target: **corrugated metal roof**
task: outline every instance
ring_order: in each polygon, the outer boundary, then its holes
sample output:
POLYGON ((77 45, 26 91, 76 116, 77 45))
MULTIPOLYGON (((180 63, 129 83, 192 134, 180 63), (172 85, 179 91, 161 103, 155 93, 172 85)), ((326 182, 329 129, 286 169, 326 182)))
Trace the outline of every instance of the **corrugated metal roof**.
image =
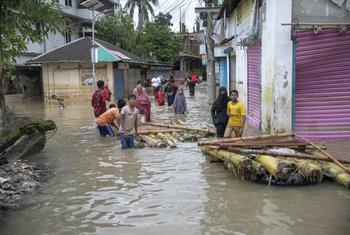
MULTIPOLYGON (((85 37, 76 40, 57 48, 43 54, 28 61, 27 64, 39 63, 60 62, 90 62, 91 58, 92 38, 90 37, 85 37)), ((108 54, 117 59, 114 61, 120 60, 125 62, 138 63, 145 63, 141 58, 107 42, 97 39, 95 44, 99 46, 108 54)), ((109 57, 109 62, 111 59, 109 57)))

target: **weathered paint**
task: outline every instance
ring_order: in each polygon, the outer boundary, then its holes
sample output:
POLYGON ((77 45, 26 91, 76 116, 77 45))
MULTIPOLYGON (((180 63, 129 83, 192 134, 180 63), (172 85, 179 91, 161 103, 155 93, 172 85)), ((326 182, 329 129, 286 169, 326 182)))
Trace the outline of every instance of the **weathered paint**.
POLYGON ((295 106, 296 118, 295 120, 296 132, 310 139, 334 139, 338 138, 345 139, 350 139, 350 62, 349 58, 350 52, 350 32, 340 33, 335 29, 329 29, 327 30, 322 30, 318 35, 314 35, 313 32, 298 32, 296 39, 296 101, 295 106))
POLYGON ((248 120, 253 127, 260 129, 261 101, 261 48, 259 44, 253 46, 249 46, 247 50, 248 70, 248 102, 247 106, 248 112, 248 120))
POLYGON ((236 88, 239 93, 239 99, 244 102, 245 106, 247 103, 247 54, 245 49, 241 47, 237 47, 236 50, 236 79, 237 77, 236 88))
MULTIPOLYGON (((44 98, 48 101, 53 94, 64 97, 67 100, 88 100, 91 98, 92 90, 92 86, 85 85, 84 87, 82 84, 82 78, 86 75, 85 79, 90 73, 92 75, 91 64, 87 62, 85 63, 51 63, 43 64, 43 86, 44 98)), ((98 63, 96 67, 96 80, 104 80, 106 84, 108 84, 110 89, 113 91, 112 66, 107 63, 98 63)))
POLYGON ((253 6, 254 0, 247 0, 245 1, 241 1, 235 10, 236 10, 237 14, 238 18, 237 16, 238 25, 244 21, 251 16, 253 10, 253 6))
POLYGON ((336 4, 330 0, 294 0, 293 3, 293 18, 291 22, 312 23, 342 23, 350 21, 350 12, 345 9, 340 7, 336 4))
POLYGON ((264 132, 274 133, 287 132, 291 131, 292 101, 292 44, 290 27, 282 26, 281 23, 291 22, 292 0, 277 1, 273 0, 266 0, 266 4, 265 21, 263 22, 262 37, 262 48, 261 87, 262 91, 261 102, 261 127, 264 132))

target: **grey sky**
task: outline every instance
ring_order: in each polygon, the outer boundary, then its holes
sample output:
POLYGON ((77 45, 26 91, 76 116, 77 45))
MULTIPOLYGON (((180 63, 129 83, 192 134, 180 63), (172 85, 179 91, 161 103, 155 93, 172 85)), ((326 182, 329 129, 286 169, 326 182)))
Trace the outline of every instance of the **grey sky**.
MULTIPOLYGON (((194 8, 198 6, 204 5, 204 4, 202 0, 159 0, 159 6, 154 8, 155 12, 155 16, 156 15, 160 12, 164 12, 165 13, 169 11, 172 16, 173 16, 172 21, 173 25, 172 29, 176 31, 179 31, 180 9, 181 8, 182 21, 186 21, 186 26, 190 33, 192 30, 196 16, 194 12, 194 8)), ((121 3, 123 7, 124 7, 127 0, 121 0, 121 3)), ((135 22, 137 22, 137 14, 135 14, 134 19, 135 22)))

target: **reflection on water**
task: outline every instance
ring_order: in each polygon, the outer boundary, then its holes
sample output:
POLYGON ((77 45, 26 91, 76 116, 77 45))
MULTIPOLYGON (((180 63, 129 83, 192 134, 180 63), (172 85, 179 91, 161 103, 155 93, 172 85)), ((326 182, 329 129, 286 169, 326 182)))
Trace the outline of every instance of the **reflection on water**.
MULTIPOLYGON (((29 159, 49 169, 52 175, 51 179, 43 185, 39 193, 22 201, 22 208, 8 213, 0 222, 1 234, 238 234, 348 234, 350 227, 350 192, 339 186, 328 184, 310 187, 268 187, 234 179, 228 171, 224 170, 222 164, 206 163, 195 143, 181 143, 176 150, 160 149, 150 149, 121 151, 119 141, 115 138, 100 138, 92 126, 92 112, 88 104, 67 104, 65 110, 60 110, 55 106, 45 106, 39 103, 17 104, 16 109, 18 113, 30 115, 36 117, 55 120, 59 128, 57 134, 50 139, 45 150, 29 159)), ((210 125, 209 108, 206 104, 205 92, 197 92, 195 98, 188 98, 190 114, 176 117, 167 107, 154 108, 153 118, 164 122, 173 122, 179 119, 193 126, 204 127, 210 125)))

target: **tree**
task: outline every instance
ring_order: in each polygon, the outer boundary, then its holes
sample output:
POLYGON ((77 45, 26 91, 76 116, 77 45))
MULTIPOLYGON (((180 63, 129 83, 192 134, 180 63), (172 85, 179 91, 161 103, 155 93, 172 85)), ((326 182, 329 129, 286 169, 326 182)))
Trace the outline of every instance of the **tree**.
POLYGON ((5 101, 4 80, 5 72, 14 67, 14 58, 22 52, 26 51, 27 48, 26 43, 29 41, 35 43, 43 43, 49 32, 62 32, 62 25, 65 25, 66 21, 60 14, 60 8, 57 0, 50 1, 24 0, 1 0, 0 9, 0 107, 2 114, 3 124, 6 124, 7 121, 5 117, 8 111, 5 101), (40 25, 40 29, 36 28, 38 27, 35 27, 40 25))
POLYGON ((161 12, 155 17, 154 23, 161 25, 163 25, 169 27, 173 26, 172 22, 171 24, 172 15, 168 12, 165 14, 161 12))
POLYGON ((135 39, 136 39, 133 20, 129 14, 125 10, 121 10, 118 15, 110 14, 104 16, 100 18, 96 23, 96 30, 97 32, 96 37, 106 41, 112 44, 120 46, 123 49, 131 52, 135 52, 135 43, 136 45, 135 39))
POLYGON ((164 62, 174 62, 178 55, 181 49, 181 45, 179 37, 175 33, 171 31, 170 27, 163 25, 155 23, 147 23, 144 29, 140 33, 138 43, 139 47, 138 50, 142 57, 149 59, 155 59, 164 62))
POLYGON ((154 18, 154 11, 152 5, 154 6, 158 6, 158 0, 127 0, 125 7, 125 8, 129 10, 131 17, 133 18, 135 7, 139 8, 138 9, 138 23, 137 28, 142 28, 145 24, 145 23, 149 22, 149 12, 154 18))

